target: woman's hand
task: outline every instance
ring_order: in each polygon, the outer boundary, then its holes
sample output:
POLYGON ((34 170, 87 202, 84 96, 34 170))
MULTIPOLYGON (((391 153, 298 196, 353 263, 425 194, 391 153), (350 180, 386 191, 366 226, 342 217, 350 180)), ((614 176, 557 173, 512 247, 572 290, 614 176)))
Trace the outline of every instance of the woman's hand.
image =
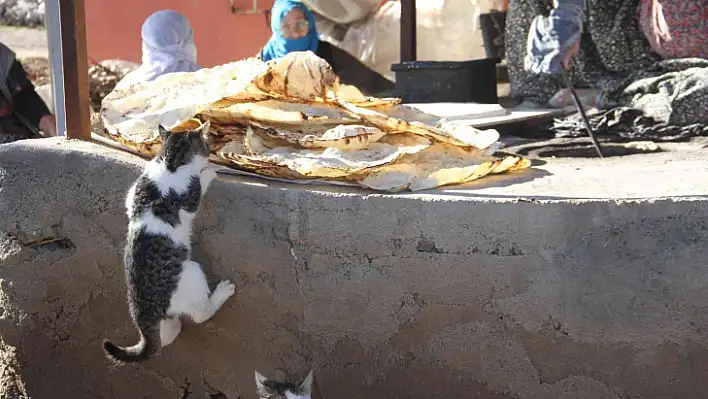
POLYGON ((528 36, 526 57, 524 61, 526 70, 535 73, 556 74, 569 67, 571 58, 578 53, 584 18, 584 0, 558 0, 556 6, 548 16, 539 15, 535 17, 531 24, 528 36))
POLYGON ((563 66, 565 70, 568 70, 570 66, 570 63, 573 57, 578 54, 580 45, 579 39, 569 48, 567 53, 563 60, 563 66))
POLYGON ((53 114, 43 115, 39 122, 39 128, 44 137, 52 137, 57 136, 56 124, 56 120, 53 114))

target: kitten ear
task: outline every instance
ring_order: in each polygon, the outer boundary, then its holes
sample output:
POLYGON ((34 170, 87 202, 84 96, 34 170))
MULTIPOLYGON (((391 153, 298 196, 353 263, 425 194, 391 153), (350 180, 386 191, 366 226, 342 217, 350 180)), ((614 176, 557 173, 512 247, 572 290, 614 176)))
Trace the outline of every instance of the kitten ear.
POLYGON ((160 136, 163 143, 168 139, 171 134, 172 133, 167 130, 160 124, 159 126, 158 124, 158 131, 160 136))
POLYGON ((201 133, 203 137, 207 137, 209 133, 210 129, 210 121, 208 118, 206 121, 202 123, 201 129, 201 133))
POLYGON ((266 377, 262 375, 257 371, 255 371, 255 379, 258 390, 266 389, 265 388, 264 383, 267 379, 266 377))
POLYGON ((212 140, 212 136, 209 134, 210 130, 210 120, 207 119, 202 125, 200 128, 200 137, 202 141, 206 144, 207 149, 207 153, 208 153, 211 146, 212 140))
POLYGON ((305 395, 310 396, 312 392, 312 386, 314 377, 313 370, 310 370, 310 371, 305 379, 300 386, 300 389, 305 395))

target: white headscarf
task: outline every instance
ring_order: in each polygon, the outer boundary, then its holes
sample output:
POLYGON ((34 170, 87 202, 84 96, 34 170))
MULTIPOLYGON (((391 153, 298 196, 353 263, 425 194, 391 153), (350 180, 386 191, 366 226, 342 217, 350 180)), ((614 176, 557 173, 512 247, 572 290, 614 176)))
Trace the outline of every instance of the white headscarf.
POLYGON ((139 68, 125 76, 115 88, 125 87, 137 83, 151 81, 164 74, 175 72, 192 72, 202 68, 196 63, 197 51, 193 38, 193 31, 186 17, 177 11, 171 10, 161 10, 150 15, 143 23, 141 32, 142 40, 142 64, 139 68))

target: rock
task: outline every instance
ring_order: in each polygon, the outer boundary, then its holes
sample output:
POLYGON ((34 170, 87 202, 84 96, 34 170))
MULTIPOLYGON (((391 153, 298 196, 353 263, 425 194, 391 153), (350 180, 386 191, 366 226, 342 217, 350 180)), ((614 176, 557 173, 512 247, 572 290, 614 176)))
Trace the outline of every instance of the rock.
POLYGON ((31 27, 44 26, 45 10, 45 5, 43 0, 0 0, 0 24, 7 25, 31 27))
MULTIPOLYGON (((99 111, 102 100, 126 74, 136 69, 139 65, 129 61, 111 59, 90 65, 88 69, 89 77, 89 91, 91 106, 94 111, 99 111)), ((35 89, 49 107, 50 111, 54 112, 53 93, 51 85, 51 81, 49 61, 45 58, 41 57, 29 57, 20 60, 28 76, 35 86, 35 89)))
POLYGON ((0 339, 0 397, 8 399, 29 399, 24 383, 21 377, 21 370, 17 358, 15 348, 7 345, 0 339))
POLYGON ((35 91, 45 103, 50 111, 50 112, 54 114, 56 110, 55 109, 53 97, 53 89, 51 84, 42 84, 44 85, 35 86, 35 91))

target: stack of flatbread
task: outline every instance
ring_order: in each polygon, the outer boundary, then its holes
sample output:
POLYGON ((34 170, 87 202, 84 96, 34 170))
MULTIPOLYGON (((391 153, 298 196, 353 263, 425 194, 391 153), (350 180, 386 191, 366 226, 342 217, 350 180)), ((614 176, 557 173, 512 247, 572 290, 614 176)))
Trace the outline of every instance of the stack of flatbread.
POLYGON ((383 191, 419 190, 472 181, 490 174, 512 171, 529 167, 530 161, 521 157, 508 155, 495 157, 499 135, 495 130, 483 130, 443 121, 399 104, 399 99, 381 99, 365 97, 355 88, 341 84, 329 65, 311 52, 296 52, 266 63, 256 59, 248 59, 190 73, 177 73, 165 75, 153 81, 114 91, 103 100, 100 116, 105 136, 137 152, 151 156, 159 150, 160 138, 156 128, 160 124, 174 132, 195 128, 210 119, 210 145, 213 161, 233 168, 280 179, 316 180, 348 183, 383 191))

